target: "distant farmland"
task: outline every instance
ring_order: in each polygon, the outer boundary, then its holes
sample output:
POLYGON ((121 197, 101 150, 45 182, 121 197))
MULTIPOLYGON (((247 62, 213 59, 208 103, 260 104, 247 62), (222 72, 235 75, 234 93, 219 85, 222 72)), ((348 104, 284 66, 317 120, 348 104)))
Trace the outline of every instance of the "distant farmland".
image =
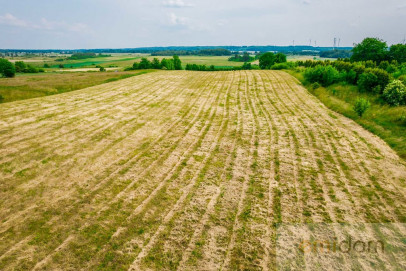
MULTIPOLYGON (((276 242, 278 228, 281 224, 314 223, 377 223, 406 221, 406 170, 404 162, 381 140, 350 120, 329 110, 286 73, 277 71, 253 71, 213 72, 159 71, 62 94, 0 104, 0 270, 274 270, 278 260, 276 242)), ((336 269, 372 269, 384 266, 406 269, 405 261, 390 252, 405 248, 404 237, 387 253, 370 261, 340 261, 336 269)), ((372 238, 393 235, 405 236, 406 228, 402 223, 381 233, 371 224, 366 224, 366 236, 372 238)), ((310 266, 319 266, 321 270, 330 268, 331 261, 316 261, 310 266)))

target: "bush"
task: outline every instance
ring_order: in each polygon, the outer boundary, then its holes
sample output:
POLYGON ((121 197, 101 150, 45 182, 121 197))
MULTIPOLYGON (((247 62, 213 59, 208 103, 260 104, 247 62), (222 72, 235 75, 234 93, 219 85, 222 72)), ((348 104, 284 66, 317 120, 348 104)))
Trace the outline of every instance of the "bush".
POLYGON ((389 82, 390 80, 390 75, 384 70, 377 68, 373 68, 375 69, 366 69, 364 73, 360 75, 358 81, 358 85, 362 91, 371 92, 375 92, 379 94, 381 94, 384 89, 389 82))
POLYGON ((370 102, 367 100, 363 98, 358 98, 355 103, 354 106, 354 110, 358 115, 360 118, 370 107, 370 102))
POLYGON ((388 84, 388 85, 383 92, 383 97, 385 101, 389 104, 393 106, 405 105, 406 103, 406 88, 404 84, 400 81, 399 80, 395 80, 388 84))
POLYGON ((406 75, 403 75, 399 77, 398 80, 402 81, 403 84, 406 85, 406 75))
POLYGON ((356 84, 357 80, 357 73, 355 71, 351 69, 351 70, 346 73, 345 76, 345 81, 350 84, 356 84))
POLYGON ((278 64, 274 64, 271 68, 272 70, 276 70, 289 69, 289 65, 286 63, 276 63, 278 64))
POLYGON ((0 57, 0 75, 4 76, 5 77, 14 77, 16 72, 15 67, 11 62, 6 59, 1 59, 0 57))
POLYGON ((16 61, 15 64, 15 68, 17 73, 20 73, 25 72, 26 68, 27 68, 26 64, 22 61, 16 61))
POLYGON ((361 91, 370 92, 379 84, 377 76, 370 72, 367 72, 360 75, 357 83, 359 88, 361 91))
POLYGON ((0 103, 3 102, 4 98, 0 93, 0 103))
POLYGON ((378 85, 380 86, 381 92, 379 93, 383 93, 382 92, 389 83, 390 79, 390 77, 389 73, 384 70, 377 68, 369 70, 366 71, 371 71, 376 77, 377 75, 378 81, 378 85))
POLYGON ((320 88, 322 86, 318 83, 316 82, 312 84, 311 87, 313 90, 320 88))
POLYGON ((105 72, 107 70, 103 67, 100 67, 99 71, 100 69, 100 72, 105 72))
POLYGON ((38 73, 39 71, 36 67, 29 65, 28 65, 24 72, 29 73, 38 73))
POLYGON ((242 66, 241 68, 244 70, 251 70, 252 68, 251 63, 245 62, 242 66))
POLYGON ((310 68, 306 69, 304 75, 306 79, 307 80, 311 83, 317 82, 323 85, 324 86, 328 86, 340 80, 340 73, 333 67, 329 65, 327 66, 323 66, 319 65, 314 68, 310 68))

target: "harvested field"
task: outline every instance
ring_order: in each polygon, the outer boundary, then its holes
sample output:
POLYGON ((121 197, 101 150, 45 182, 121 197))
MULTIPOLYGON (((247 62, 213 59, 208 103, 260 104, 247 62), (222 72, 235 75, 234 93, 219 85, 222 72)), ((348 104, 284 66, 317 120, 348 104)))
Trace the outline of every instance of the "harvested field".
MULTIPOLYGON (((279 225, 307 223, 347 223, 351 225, 362 223, 389 223, 384 235, 405 236, 406 206, 406 170, 404 162, 381 140, 350 120, 330 111, 286 73, 275 71, 202 72, 160 71, 67 93, 0 105, 0 270, 274 270, 278 260, 276 239, 279 225)), ((400 270, 406 267, 405 260, 393 253, 371 260, 339 261, 338 268, 374 270, 377 265, 400 270)), ((366 234, 372 238, 383 234, 371 224, 365 224, 366 234)), ((304 265, 311 271, 313 261, 303 258, 304 265)), ((331 266, 329 261, 317 262, 321 269, 331 266)), ((395 244, 401 250, 406 246, 404 239, 395 244)))

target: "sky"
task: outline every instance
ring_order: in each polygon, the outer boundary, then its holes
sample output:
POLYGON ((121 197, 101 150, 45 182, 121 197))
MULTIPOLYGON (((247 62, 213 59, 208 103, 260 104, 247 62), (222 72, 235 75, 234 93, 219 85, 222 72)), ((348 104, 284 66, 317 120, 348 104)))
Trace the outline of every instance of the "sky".
POLYGON ((406 36, 406 0, 217 0, 43 0, 0 0, 0 49, 60 49, 125 48, 160 46, 235 45, 293 45, 302 45, 333 46, 334 37, 340 40, 340 46, 352 46, 366 37, 379 37, 390 44, 401 43, 406 36))

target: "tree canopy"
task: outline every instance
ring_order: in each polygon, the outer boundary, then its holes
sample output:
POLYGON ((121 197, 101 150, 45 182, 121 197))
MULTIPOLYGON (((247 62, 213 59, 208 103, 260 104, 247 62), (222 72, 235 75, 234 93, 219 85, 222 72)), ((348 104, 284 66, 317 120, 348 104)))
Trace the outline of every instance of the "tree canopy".
POLYGON ((15 67, 11 62, 6 59, 1 59, 0 57, 0 74, 5 77, 14 77, 16 72, 15 67))
POLYGON ((269 52, 262 54, 259 58, 259 65, 261 69, 269 69, 276 63, 283 63, 287 61, 286 59, 286 55, 282 53, 277 53, 275 56, 275 54, 271 52, 269 52))
POLYGON ((269 69, 275 62, 275 54, 271 52, 267 52, 267 53, 262 54, 259 59, 259 65, 261 69, 269 69))
POLYGON ((352 50, 353 54, 351 57, 352 62, 353 61, 367 61, 369 60, 374 61, 378 63, 382 61, 387 60, 388 57, 387 48, 388 47, 386 42, 380 39, 376 38, 366 38, 360 43, 355 45, 355 46, 352 50))
POLYGON ((395 60, 399 63, 405 63, 406 61, 406 44, 397 44, 391 46, 389 52, 389 56, 391 60, 395 60))

